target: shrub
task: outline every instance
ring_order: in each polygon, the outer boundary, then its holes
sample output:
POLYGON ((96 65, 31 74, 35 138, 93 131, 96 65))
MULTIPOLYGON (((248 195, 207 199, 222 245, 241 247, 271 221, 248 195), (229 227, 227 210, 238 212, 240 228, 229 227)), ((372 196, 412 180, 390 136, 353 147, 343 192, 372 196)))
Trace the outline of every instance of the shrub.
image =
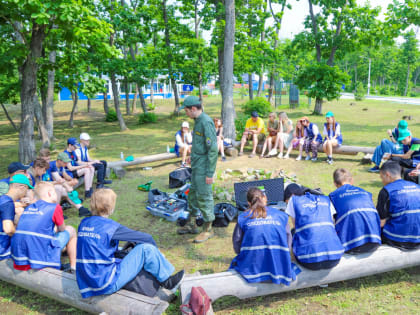
POLYGON ((147 109, 150 111, 152 111, 156 109, 157 107, 157 105, 155 104, 150 103, 147 105, 147 109))
POLYGON ((366 90, 361 82, 360 81, 357 85, 357 88, 354 94, 355 98, 356 101, 360 101, 364 99, 366 94, 366 90))
POLYGON ((208 96, 209 95, 209 91, 206 89, 204 90, 203 91, 203 95, 208 96))
POLYGON ((108 111, 108 113, 106 115, 105 121, 108 122, 113 122, 118 120, 118 119, 115 109, 110 108, 108 111))
POLYGON ((238 114, 236 119, 235 120, 236 139, 237 140, 239 141, 240 140, 245 129, 246 121, 247 121, 249 117, 243 114, 238 114))
POLYGON ((379 94, 382 95, 390 95, 390 91, 389 86, 384 85, 383 87, 379 88, 379 94))
POLYGON ((140 125, 143 124, 151 123, 155 123, 157 121, 157 117, 155 113, 143 113, 139 115, 139 120, 138 120, 140 125))
POLYGON ((256 97, 256 98, 245 103, 242 107, 245 114, 245 115, 250 116, 253 111, 257 111, 260 116, 264 117, 268 116, 269 113, 273 111, 271 104, 263 97, 256 97))

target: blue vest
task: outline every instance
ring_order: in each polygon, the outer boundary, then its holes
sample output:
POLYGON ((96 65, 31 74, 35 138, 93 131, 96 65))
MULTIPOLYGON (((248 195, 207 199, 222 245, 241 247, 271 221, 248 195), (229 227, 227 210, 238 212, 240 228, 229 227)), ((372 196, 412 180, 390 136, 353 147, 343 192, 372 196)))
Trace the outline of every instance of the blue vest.
POLYGON ((335 230, 330 211, 330 199, 326 196, 318 196, 307 193, 303 196, 294 196, 292 198, 295 211, 295 234, 293 238, 293 251, 298 261, 305 263, 313 263, 332 260, 336 260, 340 259, 344 252, 343 248, 335 230))
MULTIPOLYGON (((328 129, 328 123, 324 123, 325 129, 327 130, 328 136, 329 138, 333 138, 335 135, 335 131, 333 129, 329 130, 328 129)), ((343 140, 342 135, 340 130, 340 134, 337 137, 336 139, 339 145, 341 145, 343 140)), ((337 129, 339 125, 340 126, 338 122, 335 122, 335 129, 337 129)), ((323 139, 325 140, 328 138, 323 139)))
MULTIPOLYGON (((313 126, 315 125, 314 123, 310 123, 308 127, 305 127, 305 128, 307 132, 308 137, 312 140, 315 138, 315 135, 313 131, 313 126)), ((316 141, 320 143, 322 142, 322 137, 319 132, 316 138, 316 141)))
POLYGON ((242 213, 238 219, 238 224, 243 232, 243 238, 240 252, 233 260, 230 268, 234 269, 243 276, 246 281, 252 283, 256 282, 269 281, 278 284, 283 284, 288 285, 297 278, 292 267, 289 249, 287 239, 286 227, 288 220, 288 215, 281 211, 267 207, 267 218, 258 218, 252 219, 249 215, 249 211, 242 213))
POLYGON ((376 243, 381 244, 381 238, 380 219, 372 200, 372 194, 360 188, 346 184, 334 191, 329 196, 337 212, 335 227, 337 233, 345 250, 348 251, 356 247, 369 243, 376 243))
MULTIPOLYGON (((89 162, 88 157, 88 148, 86 147, 79 146, 79 149, 81 153, 81 161, 85 162, 89 162)), ((77 159, 77 156, 76 157, 77 159)))
POLYGON ((115 258, 114 254, 118 247, 118 241, 112 241, 112 237, 120 224, 110 219, 98 216, 92 216, 82 220, 78 228, 77 251, 77 259, 76 276, 80 292, 83 298, 104 294, 114 285, 118 278, 120 273, 120 259, 115 258))
MULTIPOLYGON (((406 153, 410 150, 411 146, 415 144, 420 144, 420 139, 412 137, 411 142, 409 145, 403 145, 403 152, 406 153)), ((419 150, 412 152, 411 158, 413 161, 413 166, 415 167, 420 161, 420 150, 419 150)))
POLYGON ((20 218, 16 231, 11 240, 11 245, 12 257, 16 265, 29 265, 33 269, 41 269, 47 267, 60 268, 61 264, 60 260, 61 252, 60 243, 55 236, 54 229, 55 224, 52 220, 57 204, 49 203, 42 200, 39 200, 33 204, 26 207, 20 218))
POLYGON ((389 209, 390 217, 387 221, 382 231, 385 237, 393 241, 399 242, 420 243, 420 185, 400 179, 389 184, 384 187, 389 195, 390 204, 389 209))
POLYGON ((74 151, 73 152, 69 152, 66 150, 63 151, 68 155, 71 160, 72 167, 73 166, 78 166, 77 159, 77 157, 74 151))
MULTIPOLYGON (((10 242, 10 237, 3 230, 2 218, 0 216, 0 260, 6 259, 11 257, 10 242)), ((2 195, 1 197, 0 195, 0 210, 2 206, 2 205, 13 200, 10 196, 6 195, 2 195)))
POLYGON ((8 184, 10 183, 10 177, 6 177, 8 178, 1 179, 0 182, 4 182, 8 184))

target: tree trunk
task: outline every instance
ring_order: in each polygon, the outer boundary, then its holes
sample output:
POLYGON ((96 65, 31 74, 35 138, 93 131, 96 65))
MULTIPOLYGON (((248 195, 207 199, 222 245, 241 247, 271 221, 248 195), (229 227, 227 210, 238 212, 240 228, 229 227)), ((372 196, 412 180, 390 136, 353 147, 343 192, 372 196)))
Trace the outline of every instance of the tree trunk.
POLYGON ((107 94, 109 93, 105 92, 103 94, 104 98, 103 107, 104 105, 104 110, 105 114, 108 114, 109 109, 108 100, 108 96, 107 94))
MULTIPOLYGON (((262 70, 259 74, 259 79, 258 86, 257 97, 260 97, 262 92, 263 84, 263 69, 262 70)), ((263 68, 263 66, 261 67, 263 68)))
POLYGON ((404 96, 407 96, 409 83, 410 71, 410 64, 408 64, 407 69, 406 83, 404 92, 404 96))
MULTIPOLYGON (((54 105, 54 96, 55 74, 55 70, 54 68, 48 71, 47 78, 47 95, 45 115, 45 123, 48 135, 50 140, 54 139, 54 123, 53 125, 54 117, 54 113, 53 109, 54 105)), ((49 62, 54 66, 56 62, 56 51, 51 51, 49 54, 49 62)))
POLYGON ((78 94, 77 90, 75 91, 71 91, 72 98, 73 102, 72 110, 70 116, 69 123, 69 127, 72 128, 74 127, 74 117, 75 111, 77 107, 78 101, 78 94))
POLYGON ((50 146, 50 142, 43 118, 41 105, 38 100, 35 105, 35 110, 34 112, 38 127, 40 137, 42 141, 42 146, 43 148, 47 148, 50 146))
POLYGON ((7 118, 11 124, 15 131, 18 131, 18 128, 17 127, 10 116, 9 115, 9 114, 6 108, 2 102, 1 105, 4 111, 7 118))
POLYGON ((319 98, 316 98, 315 106, 314 110, 314 114, 322 115, 322 108, 323 100, 319 98))
POLYGON ((417 67, 417 68, 414 73, 413 76, 413 84, 415 88, 417 85, 417 81, 420 74, 420 67, 417 67))
MULTIPOLYGON (((202 63, 203 63, 202 55, 200 54, 198 57, 198 66, 200 67, 200 71, 198 73, 198 78, 199 98, 201 102, 203 99, 203 90, 202 86, 203 80, 203 74, 202 76, 203 71, 203 67, 202 63)), ((199 37, 199 26, 201 22, 201 17, 199 17, 198 8, 199 2, 200 1, 196 0, 194 4, 194 20, 195 32, 195 36, 198 41, 199 37)))
POLYGON ((249 100, 253 100, 254 96, 253 98, 253 86, 252 73, 248 73, 248 86, 249 96, 249 100))
POLYGON ((91 112, 91 100, 88 96, 87 101, 87 111, 88 113, 91 112))
POLYGON ((121 132, 122 131, 125 131, 127 128, 126 123, 125 125, 124 119, 121 112, 119 102, 119 94, 116 77, 115 73, 111 73, 111 82, 113 94, 113 97, 114 105, 119 123, 121 132))
POLYGON ((143 111, 145 114, 149 111, 147 111, 147 107, 144 96, 142 89, 142 86, 139 84, 137 84, 139 92, 140 103, 143 111))
POLYGON ((224 136, 233 140, 235 140, 235 111, 233 101, 233 66, 234 54, 235 32, 235 0, 225 0, 225 20, 224 43, 223 66, 223 78, 222 109, 222 119, 224 127, 224 136))
POLYGON ((125 92, 125 96, 126 100, 125 98, 126 108, 126 114, 129 115, 131 114, 130 110, 129 95, 129 85, 126 77, 124 83, 125 92))
MULTIPOLYGON (((220 92, 223 100, 223 96, 224 86, 223 88, 224 79, 223 75, 224 75, 224 45, 220 44, 224 42, 224 33, 220 31, 220 35, 221 39, 219 39, 220 42, 218 46, 218 52, 217 50, 218 56, 218 66, 219 80, 220 92)), ((225 12, 217 14, 216 18, 216 22, 217 24, 222 22, 225 18, 225 12)), ((217 10, 219 4, 224 6, 226 4, 222 1, 224 0, 219 0, 216 4, 215 10, 217 10)))
POLYGON ((151 104, 154 104, 154 79, 151 80, 150 96, 150 100, 151 104))
POLYGON ((46 84, 41 83, 39 89, 40 96, 41 102, 42 115, 45 123, 46 118, 47 98, 47 86, 44 85, 46 84))
POLYGON ((137 84, 135 84, 135 92, 133 97, 132 108, 132 112, 134 115, 137 111, 137 96, 139 93, 137 84))
POLYGON ((41 57, 43 43, 45 36, 45 26, 39 26, 34 21, 33 25, 30 44, 30 50, 23 64, 19 70, 22 78, 21 83, 20 97, 21 99, 21 124, 19 136, 19 161, 25 164, 27 164, 34 160, 36 156, 34 133, 34 117, 35 107, 39 104, 37 94, 37 73, 38 67, 37 62, 37 58, 41 57))

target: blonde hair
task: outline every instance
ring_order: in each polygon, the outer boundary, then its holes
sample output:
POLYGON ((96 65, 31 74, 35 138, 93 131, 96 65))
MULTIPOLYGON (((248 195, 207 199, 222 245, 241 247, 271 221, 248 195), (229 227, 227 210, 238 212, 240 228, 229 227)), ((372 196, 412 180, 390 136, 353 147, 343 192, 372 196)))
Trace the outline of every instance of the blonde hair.
POLYGON ((114 190, 101 188, 96 190, 92 195, 90 205, 93 214, 100 216, 107 216, 112 214, 115 208, 116 200, 117 196, 114 190))
POLYGON ((46 157, 50 157, 50 150, 48 148, 44 148, 40 150, 38 156, 40 158, 46 157))
POLYGON ((34 188, 34 192, 37 199, 44 199, 47 197, 46 195, 48 191, 55 191, 54 185, 51 182, 41 181, 37 183, 36 184, 34 188))

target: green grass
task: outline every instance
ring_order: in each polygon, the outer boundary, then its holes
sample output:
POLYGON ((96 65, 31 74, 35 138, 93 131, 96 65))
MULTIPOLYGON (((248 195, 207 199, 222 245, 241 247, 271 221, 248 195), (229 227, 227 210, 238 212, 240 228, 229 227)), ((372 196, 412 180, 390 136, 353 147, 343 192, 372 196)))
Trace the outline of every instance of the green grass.
MULTIPOLYGON (((214 309, 219 314, 249 314, 350 313, 382 313, 417 314, 420 302, 420 268, 412 268, 334 284, 325 289, 313 288, 241 301, 232 297, 226 297, 214 302, 214 309)), ((153 187, 168 191, 168 174, 180 164, 179 159, 148 164, 153 170, 143 170, 144 165, 129 168, 126 177, 121 180, 115 180, 112 187, 118 195, 116 210, 112 218, 127 226, 152 234, 160 248, 177 269, 185 268, 188 273, 198 271, 205 273, 219 272, 227 269, 234 254, 231 244, 231 237, 234 225, 216 231, 216 237, 204 244, 196 245, 192 243, 192 236, 177 236, 175 224, 153 216, 145 209, 147 193, 137 191, 137 185, 153 180, 153 187)), ((71 136, 77 137, 82 131, 90 134, 95 148, 90 152, 93 157, 110 161, 120 159, 120 151, 126 155, 141 156, 165 152, 167 145, 173 146, 175 133, 184 119, 193 122, 183 114, 177 117, 172 116, 173 102, 160 100, 156 109, 157 123, 138 125, 138 115, 124 116, 129 130, 121 133, 117 122, 105 123, 101 101, 92 103, 92 113, 86 113, 86 102, 79 102, 79 112, 75 117, 75 127, 71 130, 67 125, 71 105, 68 101, 55 104, 55 155, 63 149, 67 138, 71 136)), ((402 116, 410 115, 414 118, 408 123, 413 134, 420 136, 420 107, 384 102, 343 100, 325 103, 323 111, 332 110, 341 124, 345 145, 376 146, 382 139, 387 137, 386 130, 395 126, 402 116)), ((246 156, 218 164, 217 173, 221 173, 224 169, 259 168, 267 170, 284 169, 287 174, 296 174, 299 183, 312 187, 319 187, 326 193, 333 191, 332 172, 337 167, 349 168, 354 176, 355 183, 371 192, 376 200, 381 184, 378 175, 366 172, 370 166, 360 164, 361 156, 336 156, 333 167, 322 161, 324 155, 320 154, 321 161, 314 163, 301 161, 270 159, 250 159, 246 156)), ((53 314, 82 313, 77 310, 0 281, 0 314, 53 314)), ((6 119, 4 113, 0 112, 0 156, 1 162, 0 175, 6 176, 7 165, 17 159, 18 135, 6 119)), ((217 97, 205 98, 205 110, 212 116, 220 116, 221 99, 217 97)), ((311 108, 301 107, 292 111, 282 106, 294 121, 301 116, 311 114, 311 108)), ((68 217, 67 223, 77 227, 80 221, 75 210, 69 210, 65 212, 68 217)), ((215 186, 233 189, 233 179, 222 181, 218 179, 215 186)), ((11 115, 17 123, 20 117, 18 106, 8 106, 11 115)), ((178 314, 179 303, 172 303, 167 314, 178 314)), ((323 116, 308 116, 320 126, 324 121, 323 116)), ((235 99, 238 111, 243 101, 239 97, 235 99)))

